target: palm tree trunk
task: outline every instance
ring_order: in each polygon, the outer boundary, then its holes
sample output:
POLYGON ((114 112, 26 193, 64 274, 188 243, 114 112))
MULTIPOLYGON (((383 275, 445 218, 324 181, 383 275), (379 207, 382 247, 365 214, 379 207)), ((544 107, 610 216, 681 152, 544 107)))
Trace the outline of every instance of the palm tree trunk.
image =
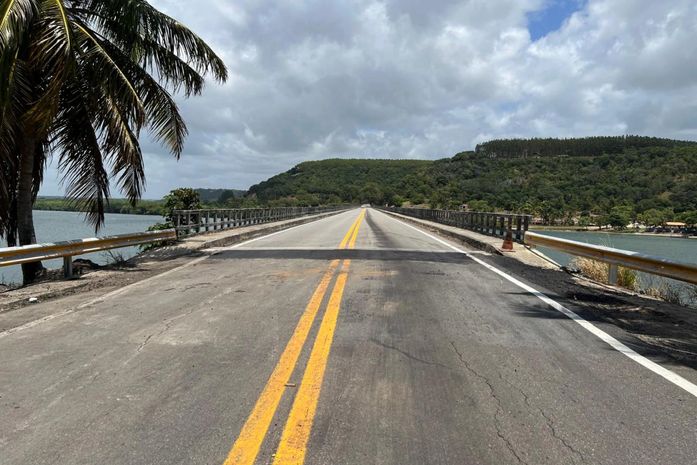
MULTIPOLYGON (((33 188, 34 165, 35 161, 36 143, 34 139, 27 137, 22 145, 20 164, 20 170, 17 189, 17 212, 16 212, 18 232, 18 240, 20 246, 28 245, 36 243, 36 239, 33 220, 33 205, 34 201, 33 188)), ((38 277, 44 268, 41 262, 22 264, 23 279, 24 285, 34 282, 38 277)))

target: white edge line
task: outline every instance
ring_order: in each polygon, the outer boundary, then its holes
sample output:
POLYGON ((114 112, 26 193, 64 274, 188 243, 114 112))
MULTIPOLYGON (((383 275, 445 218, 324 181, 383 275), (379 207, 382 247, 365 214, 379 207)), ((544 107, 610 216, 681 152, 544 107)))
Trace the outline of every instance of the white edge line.
POLYGON ((641 355, 615 338, 541 292, 461 249, 433 235, 388 214, 387 216, 454 250, 467 256, 474 261, 535 296, 556 310, 563 314, 606 343, 614 349, 628 357, 637 363, 648 369, 691 394, 697 398, 697 385, 641 355))
MULTIPOLYGON (((69 314, 94 304, 103 302, 141 285, 145 284, 201 262, 222 251, 233 249, 273 236, 313 223, 314 222, 308 222, 254 238, 226 247, 220 248, 216 248, 214 253, 199 257, 179 266, 164 272, 130 284, 69 309, 40 318, 10 329, 0 332, 0 338, 27 329, 31 328, 40 324, 69 314)), ((324 219, 325 218, 321 218, 317 221, 324 219)))

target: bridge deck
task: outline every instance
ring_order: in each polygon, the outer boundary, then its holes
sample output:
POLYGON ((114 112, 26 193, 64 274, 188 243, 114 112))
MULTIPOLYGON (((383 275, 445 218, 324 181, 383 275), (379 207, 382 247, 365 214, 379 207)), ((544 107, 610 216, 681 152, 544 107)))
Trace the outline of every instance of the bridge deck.
MULTIPOLYGON (((612 347, 589 330, 485 265, 498 267, 494 258, 475 251, 468 255, 386 214, 370 209, 351 211, 228 248, 162 276, 97 300, 99 291, 42 304, 64 314, 0 337, 0 463, 5 464, 401 464, 618 464, 697 463, 697 398, 687 390, 697 376, 688 366, 667 366, 670 374, 653 371, 612 347)), ((615 327, 596 321, 593 327, 643 353, 641 344, 615 327)))

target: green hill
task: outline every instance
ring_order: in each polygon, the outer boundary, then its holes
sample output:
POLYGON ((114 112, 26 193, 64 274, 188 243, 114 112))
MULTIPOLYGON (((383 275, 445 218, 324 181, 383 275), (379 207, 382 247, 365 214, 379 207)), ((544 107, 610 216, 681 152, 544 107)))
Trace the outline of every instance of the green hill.
POLYGON ((671 219, 697 211, 697 143, 631 136, 622 137, 571 139, 541 139, 494 141, 479 145, 476 151, 460 153, 451 158, 433 161, 411 160, 344 160, 334 159, 303 163, 290 170, 249 188, 248 196, 264 203, 278 204, 357 203, 370 202, 376 204, 425 204, 435 207, 459 208, 464 203, 477 210, 501 210, 528 213, 541 216, 549 221, 581 216, 604 215, 620 210, 633 218, 643 215, 662 215, 671 219))
POLYGON ((352 159, 328 159, 328 160, 304 162, 286 172, 273 177, 250 188, 248 195, 256 198, 263 203, 273 202, 277 203, 306 205, 325 203, 366 202, 393 202, 391 197, 398 193, 407 181, 432 165, 432 161, 418 160, 352 159))

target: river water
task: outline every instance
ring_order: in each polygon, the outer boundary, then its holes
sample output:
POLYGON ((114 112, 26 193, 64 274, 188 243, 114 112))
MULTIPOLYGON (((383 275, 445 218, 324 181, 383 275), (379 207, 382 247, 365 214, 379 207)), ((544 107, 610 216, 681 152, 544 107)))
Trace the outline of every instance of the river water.
MULTIPOLYGON (((697 239, 651 235, 625 234, 598 232, 544 231, 533 231, 538 233, 561 238, 632 251, 682 262, 697 264, 697 239)), ((641 288, 659 286, 664 282, 670 282, 680 287, 684 285, 675 281, 640 273, 639 283, 641 288)), ((540 251, 562 265, 567 265, 574 259, 570 255, 551 249, 540 247, 540 251)))
MULTIPOLYGON (((85 223, 83 214, 75 212, 53 211, 34 211, 35 228, 38 242, 52 242, 95 237, 94 228, 85 223)), ((152 225, 163 221, 163 217, 148 215, 114 214, 105 214, 105 226, 99 231, 98 236, 142 232, 152 225)), ((7 284, 21 282, 21 271, 20 266, 0 267, 0 282, 7 284)), ((97 252, 81 256, 103 265, 111 259, 106 252, 97 252)), ((137 253, 138 247, 130 247, 114 250, 126 258, 130 258, 137 253)), ((58 268, 62 266, 62 259, 43 262, 49 268, 58 268)), ((3 239, 0 243, 0 247, 6 247, 6 243, 3 239)))

